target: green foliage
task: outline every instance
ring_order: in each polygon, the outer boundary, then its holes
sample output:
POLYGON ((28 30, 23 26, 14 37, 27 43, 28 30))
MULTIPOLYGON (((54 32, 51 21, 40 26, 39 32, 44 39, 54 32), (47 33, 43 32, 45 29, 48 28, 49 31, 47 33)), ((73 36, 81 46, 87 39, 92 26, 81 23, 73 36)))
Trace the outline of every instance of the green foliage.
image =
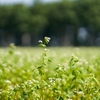
MULTIPOLYGON (((13 6, 14 5, 4 5, 6 6, 0 5, 0 29, 6 32, 4 32, 6 35, 8 31, 11 35, 12 34, 18 33, 16 34, 23 33, 27 33, 27 32, 31 34, 32 33, 36 34, 40 34, 40 33, 49 31, 49 29, 53 29, 52 30, 54 34, 57 33, 59 37, 59 34, 63 33, 63 31, 66 27, 67 25, 71 25, 77 27, 83 26, 87 26, 92 25, 95 29, 95 31, 99 31, 100 23, 99 24, 100 18, 100 12, 99 14, 100 8, 100 2, 97 0, 61 0, 61 2, 47 3, 48 4, 40 3, 36 3, 35 5, 31 6, 26 6, 21 4, 17 4, 13 6)), ((36 2, 40 2, 40 0, 36 0, 36 2)))
POLYGON ((48 37, 44 37, 44 42, 43 44, 42 40, 37 41, 39 42, 39 46, 42 47, 46 47, 49 42, 50 42, 50 38, 48 37))
POLYGON ((9 54, 13 54, 16 47, 14 43, 11 43, 10 46, 9 54))
MULTIPOLYGON (((7 50, 1 49, 0 56, 0 100, 51 100, 99 100, 100 98, 100 80, 99 69, 100 63, 99 58, 100 60, 100 55, 98 54, 99 50, 98 48, 56 48, 52 48, 48 49, 44 48, 42 55, 41 54, 41 49, 37 48, 31 49, 27 48, 26 50, 22 48, 15 49, 15 45, 14 44, 10 44, 10 50, 6 49, 7 50), (90 50, 93 49, 92 51, 90 50)), ((46 47, 50 40, 50 38, 49 37, 45 37, 43 43, 40 39, 38 43, 45 45, 45 46, 46 47)))
POLYGON ((99 8, 100 2, 97 1, 99 0, 90 0, 92 1, 88 0, 79 0, 78 5, 79 6, 75 5, 78 7, 75 8, 78 15, 78 18, 80 22, 83 22, 80 24, 86 25, 84 26, 91 24, 89 25, 93 25, 93 28, 94 26, 97 31, 98 29, 99 23, 98 23, 100 19, 100 18, 97 17, 100 16, 99 9, 100 11, 100 6, 99 8))

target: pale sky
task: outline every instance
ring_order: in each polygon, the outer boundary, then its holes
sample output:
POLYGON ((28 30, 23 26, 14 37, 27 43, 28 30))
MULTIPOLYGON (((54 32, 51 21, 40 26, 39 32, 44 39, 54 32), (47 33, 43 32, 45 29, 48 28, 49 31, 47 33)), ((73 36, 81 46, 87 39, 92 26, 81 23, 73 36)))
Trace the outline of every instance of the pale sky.
MULTIPOLYGON (((20 3, 29 4, 33 4, 31 3, 35 0, 0 0, 0 4, 11 4, 20 3)), ((51 2, 58 1, 60 0, 41 0, 44 2, 51 2)))

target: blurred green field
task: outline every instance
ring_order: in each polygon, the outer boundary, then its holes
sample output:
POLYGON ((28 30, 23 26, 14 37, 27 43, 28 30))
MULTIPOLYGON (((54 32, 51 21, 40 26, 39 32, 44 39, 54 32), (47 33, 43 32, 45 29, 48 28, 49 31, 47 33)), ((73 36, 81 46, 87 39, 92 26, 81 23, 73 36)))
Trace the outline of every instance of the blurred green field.
POLYGON ((15 48, 1 48, 0 51, 0 100, 100 100, 100 73, 99 75, 100 67, 100 48, 98 47, 50 47, 46 49, 41 48, 37 47, 19 47, 15 48))

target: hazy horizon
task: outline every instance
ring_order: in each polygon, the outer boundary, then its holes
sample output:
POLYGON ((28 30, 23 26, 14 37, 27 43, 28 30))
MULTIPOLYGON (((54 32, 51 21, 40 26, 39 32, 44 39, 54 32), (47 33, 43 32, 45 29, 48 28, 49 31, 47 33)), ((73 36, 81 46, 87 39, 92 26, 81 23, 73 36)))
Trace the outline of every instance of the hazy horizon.
MULTIPOLYGON (((29 5, 35 2, 33 1, 35 0, 0 0, 0 4, 12 4, 21 3, 29 5)), ((51 2, 60 1, 58 0, 42 0, 40 1, 47 2, 51 2)))

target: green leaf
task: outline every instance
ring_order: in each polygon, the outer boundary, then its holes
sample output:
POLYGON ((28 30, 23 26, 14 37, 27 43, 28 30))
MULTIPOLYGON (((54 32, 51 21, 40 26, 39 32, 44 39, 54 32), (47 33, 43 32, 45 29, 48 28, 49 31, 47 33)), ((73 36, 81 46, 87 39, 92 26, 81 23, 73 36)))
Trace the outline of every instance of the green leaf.
POLYGON ((44 47, 45 49, 46 45, 44 44, 39 44, 40 47, 44 47))
POLYGON ((100 85, 99 81, 95 78, 92 79, 98 84, 96 85, 99 85, 100 87, 100 85))

